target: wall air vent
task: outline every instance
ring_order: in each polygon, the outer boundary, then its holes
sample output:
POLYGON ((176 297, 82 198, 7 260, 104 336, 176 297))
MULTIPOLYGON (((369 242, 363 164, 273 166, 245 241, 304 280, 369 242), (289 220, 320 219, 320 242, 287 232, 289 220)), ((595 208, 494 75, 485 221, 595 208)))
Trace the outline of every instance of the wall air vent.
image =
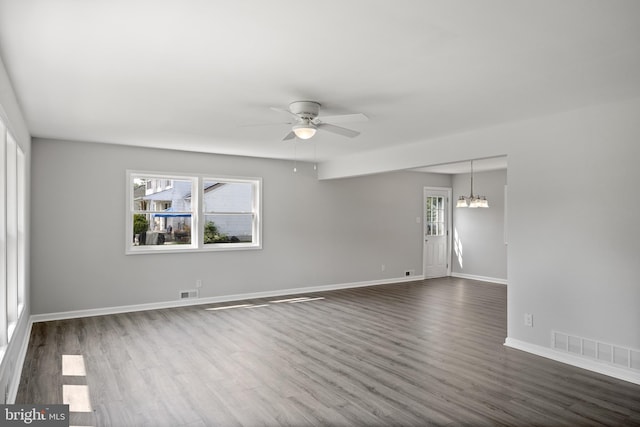
POLYGON ((194 290, 181 290, 179 293, 179 299, 190 299, 197 298, 199 297, 199 293, 197 289, 192 289, 194 290))
POLYGON ((572 335, 561 332, 555 331, 552 334, 552 348, 572 354, 623 368, 634 370, 640 370, 640 350, 629 348, 572 335))

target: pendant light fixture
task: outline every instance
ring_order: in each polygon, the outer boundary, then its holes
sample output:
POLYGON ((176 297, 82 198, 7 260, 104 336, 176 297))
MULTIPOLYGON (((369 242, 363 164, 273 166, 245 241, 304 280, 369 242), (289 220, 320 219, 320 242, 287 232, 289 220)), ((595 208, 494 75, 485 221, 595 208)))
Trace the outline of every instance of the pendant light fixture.
POLYGON ((474 195, 473 190, 473 160, 471 160, 471 180, 470 197, 460 196, 456 205, 457 208, 463 208, 467 207, 472 208, 488 208, 489 206, 488 201, 485 196, 474 195))

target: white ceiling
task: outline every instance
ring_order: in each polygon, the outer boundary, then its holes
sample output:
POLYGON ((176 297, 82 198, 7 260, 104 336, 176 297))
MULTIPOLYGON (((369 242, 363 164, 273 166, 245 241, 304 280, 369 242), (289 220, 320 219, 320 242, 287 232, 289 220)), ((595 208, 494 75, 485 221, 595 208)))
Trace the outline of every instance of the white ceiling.
POLYGON ((268 108, 285 107, 293 100, 319 100, 325 114, 364 113, 371 119, 365 123, 341 124, 363 133, 355 139, 320 132, 313 140, 297 144, 297 158, 322 161, 362 151, 427 140, 431 138, 608 101, 640 96, 640 0, 542 0, 327 0, 323 1, 203 0, 0 0, 0 53, 33 136, 288 159, 294 156, 293 143, 280 141, 289 131, 288 125, 244 126, 285 121, 289 118, 268 108))

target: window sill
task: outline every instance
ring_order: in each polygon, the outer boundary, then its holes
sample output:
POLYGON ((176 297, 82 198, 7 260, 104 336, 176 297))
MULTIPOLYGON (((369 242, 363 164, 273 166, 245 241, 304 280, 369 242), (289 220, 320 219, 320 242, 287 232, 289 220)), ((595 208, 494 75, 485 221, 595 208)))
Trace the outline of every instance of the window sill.
POLYGON ((210 244, 202 247, 188 246, 186 245, 179 248, 168 246, 142 246, 130 247, 125 251, 125 255, 155 254, 170 253, 189 253, 212 252, 231 251, 262 250, 262 244, 248 244, 210 244))

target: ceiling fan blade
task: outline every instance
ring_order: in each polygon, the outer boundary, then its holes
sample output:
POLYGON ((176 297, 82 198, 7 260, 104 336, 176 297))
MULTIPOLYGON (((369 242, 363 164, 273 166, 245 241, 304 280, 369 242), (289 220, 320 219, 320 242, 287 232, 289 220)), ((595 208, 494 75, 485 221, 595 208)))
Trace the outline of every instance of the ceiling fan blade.
POLYGON ((319 129, 344 136, 352 138, 358 136, 360 132, 326 123, 319 123, 315 126, 319 129))
POLYGON ((323 122, 339 123, 358 122, 365 122, 369 120, 367 116, 361 113, 354 114, 348 114, 328 116, 323 116, 318 118, 323 122))
POLYGON ((258 127, 273 126, 292 125, 296 123, 297 122, 290 121, 286 121, 288 122, 278 122, 262 123, 258 123, 242 124, 238 126, 240 127, 258 127))
POLYGON ((295 138, 295 133, 292 131, 291 131, 282 139, 283 141, 290 140, 295 138))
POLYGON ((290 111, 290 110, 277 107, 270 107, 270 109, 274 111, 288 114, 293 116, 296 117, 297 120, 298 116, 290 111))

